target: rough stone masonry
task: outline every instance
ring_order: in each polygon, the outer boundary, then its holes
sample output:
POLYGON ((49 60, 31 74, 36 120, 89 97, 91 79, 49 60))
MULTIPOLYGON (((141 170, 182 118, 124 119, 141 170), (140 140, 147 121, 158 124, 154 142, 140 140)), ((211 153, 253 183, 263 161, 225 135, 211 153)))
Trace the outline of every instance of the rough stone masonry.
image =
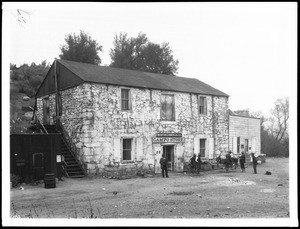
MULTIPOLYGON (((205 95, 207 102, 207 115, 198 114, 197 94, 127 87, 130 91, 131 107, 130 111, 121 111, 121 86, 90 83, 85 83, 61 92, 62 104, 62 113, 60 120, 71 144, 75 150, 78 158, 83 164, 88 174, 110 175, 115 174, 133 174, 139 171, 158 171, 163 144, 151 142, 158 132, 181 133, 185 141, 172 144, 174 148, 174 171, 183 171, 183 166, 198 149, 197 143, 201 138, 206 139, 204 160, 212 158, 217 150, 223 151, 228 149, 228 97, 205 95), (161 108, 160 99, 162 94, 170 94, 175 96, 175 121, 163 121, 160 117, 161 108), (122 161, 122 138, 132 138, 132 156, 130 161, 122 161)), ((49 96, 50 106, 50 123, 54 123, 55 107, 55 93, 49 96)), ((43 117, 43 98, 37 98, 37 114, 41 121, 43 117)))

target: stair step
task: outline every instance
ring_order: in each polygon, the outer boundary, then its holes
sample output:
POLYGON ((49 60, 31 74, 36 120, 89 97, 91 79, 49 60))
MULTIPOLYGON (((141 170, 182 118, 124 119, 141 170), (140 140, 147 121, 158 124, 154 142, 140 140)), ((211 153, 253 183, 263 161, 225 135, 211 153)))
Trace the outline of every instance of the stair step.
POLYGON ((74 156, 70 153, 64 153, 66 154, 61 154, 66 158, 74 158, 74 156))
POLYGON ((82 172, 80 167, 74 167, 72 168, 68 168, 66 169, 68 173, 84 173, 82 172))
POLYGON ((68 172, 68 175, 71 176, 84 176, 84 173, 82 172, 68 172))
POLYGON ((74 175, 69 177, 73 178, 82 178, 86 176, 84 175, 74 175))
POLYGON ((82 170, 81 169, 81 167, 77 164, 67 164, 66 169, 70 170, 70 169, 78 167, 78 169, 82 170))

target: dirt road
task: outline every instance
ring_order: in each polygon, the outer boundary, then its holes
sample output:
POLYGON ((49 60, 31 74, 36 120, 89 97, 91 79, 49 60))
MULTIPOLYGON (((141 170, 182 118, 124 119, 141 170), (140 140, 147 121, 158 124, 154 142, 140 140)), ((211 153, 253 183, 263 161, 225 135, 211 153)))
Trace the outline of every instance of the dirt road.
POLYGON ((241 173, 240 169, 230 170, 228 174, 223 170, 206 171, 198 175, 193 175, 180 173, 170 173, 169 178, 162 178, 159 174, 120 180, 95 177, 79 179, 67 179, 57 182, 57 187, 53 189, 45 189, 43 183, 36 186, 28 185, 23 186, 25 190, 11 189, 11 215, 15 217, 28 218, 147 218, 270 218, 289 217, 289 189, 288 158, 267 158, 267 162, 258 166, 258 174, 254 174, 251 167, 246 168, 246 173, 241 173), (271 171, 272 175, 265 175, 265 171, 271 171))

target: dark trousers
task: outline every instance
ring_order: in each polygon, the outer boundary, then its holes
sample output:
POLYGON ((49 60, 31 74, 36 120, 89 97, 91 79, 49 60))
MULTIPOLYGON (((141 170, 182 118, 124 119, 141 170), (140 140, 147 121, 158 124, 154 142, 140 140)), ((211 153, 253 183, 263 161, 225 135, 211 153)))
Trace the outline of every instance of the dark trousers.
POLYGON ((253 165, 254 173, 257 174, 257 169, 256 168, 257 166, 254 162, 253 165))
POLYGON ((197 163, 197 172, 199 175, 201 168, 201 164, 199 163, 197 163))
POLYGON ((168 176, 168 172, 167 167, 162 167, 162 177, 166 176, 167 178, 168 176))
POLYGON ((244 170, 245 170, 245 165, 242 161, 240 164, 241 165, 241 169, 244 170))

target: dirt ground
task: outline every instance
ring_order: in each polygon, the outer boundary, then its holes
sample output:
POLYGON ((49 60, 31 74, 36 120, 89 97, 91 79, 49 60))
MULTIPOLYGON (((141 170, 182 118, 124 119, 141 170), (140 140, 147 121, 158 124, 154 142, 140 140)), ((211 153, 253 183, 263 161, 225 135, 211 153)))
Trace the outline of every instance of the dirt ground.
POLYGON ((203 172, 199 175, 195 175, 180 173, 169 173, 169 178, 163 178, 158 174, 128 179, 112 179, 96 177, 91 177, 76 179, 67 178, 63 181, 58 181, 55 189, 45 189, 44 184, 32 185, 23 185, 24 189, 12 188, 10 192, 11 202, 11 216, 19 218, 101 218, 105 219, 128 218, 254 218, 289 218, 289 158, 267 158, 266 163, 258 165, 258 174, 253 174, 253 167, 246 168, 246 173, 241 173, 240 168, 225 173, 222 169, 203 172), (265 171, 271 171, 272 175, 265 175, 265 171))

